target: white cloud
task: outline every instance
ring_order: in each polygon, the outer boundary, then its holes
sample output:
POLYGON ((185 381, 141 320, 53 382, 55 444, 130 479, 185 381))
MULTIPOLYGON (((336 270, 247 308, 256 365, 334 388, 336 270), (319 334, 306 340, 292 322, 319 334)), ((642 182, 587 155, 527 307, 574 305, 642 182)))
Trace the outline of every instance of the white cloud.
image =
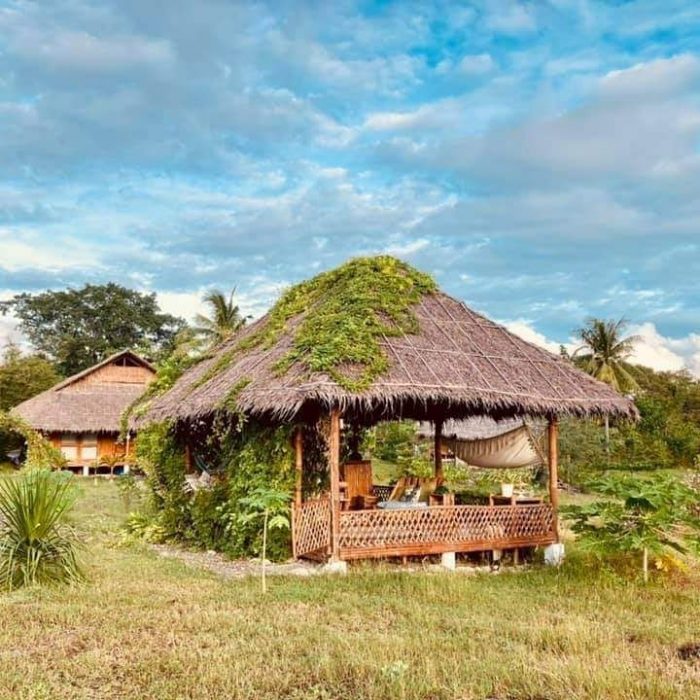
POLYGON ((486 53, 471 55, 464 56, 457 65, 457 70, 464 75, 482 75, 488 73, 494 69, 495 64, 490 54, 486 53))
POLYGON ((36 63, 41 63, 51 70, 60 71, 74 71, 84 73, 108 73, 129 69, 157 68, 171 65, 175 59, 171 45, 166 41, 130 35, 105 37, 99 37, 83 31, 58 31, 54 29, 42 32, 32 28, 26 28, 19 31, 10 43, 10 51, 24 60, 36 63))
MULTIPOLYGON (((662 335, 653 323, 647 322, 641 324, 629 326, 629 335, 639 336, 629 361, 660 371, 677 371, 685 369, 700 377, 700 335, 692 333, 683 338, 672 338, 662 335)), ((560 343, 548 338, 534 328, 531 321, 523 319, 503 323, 511 331, 526 340, 555 353, 559 352, 560 343)), ((562 343, 570 354, 578 347, 578 343, 571 338, 562 343)))
POLYGON ((601 79, 600 84, 601 93, 607 97, 619 98, 626 97, 642 97, 647 99, 652 95, 660 96, 676 93, 700 81, 700 59, 690 54, 683 54, 677 56, 640 63, 626 69, 610 71, 601 79))
POLYGON ((27 230, 18 231, 10 229, 0 229, 0 270, 16 271, 23 269, 36 269, 48 271, 64 270, 74 268, 85 269, 86 266, 92 268, 96 267, 95 250, 83 241, 76 241, 63 237, 57 237, 52 240, 46 238, 35 231, 27 230))
POLYGON ((489 15, 486 20, 486 26, 491 29, 499 33, 510 34, 517 34, 534 31, 537 27, 536 21, 533 12, 531 8, 519 2, 512 0, 505 0, 505 2, 492 3, 489 15))

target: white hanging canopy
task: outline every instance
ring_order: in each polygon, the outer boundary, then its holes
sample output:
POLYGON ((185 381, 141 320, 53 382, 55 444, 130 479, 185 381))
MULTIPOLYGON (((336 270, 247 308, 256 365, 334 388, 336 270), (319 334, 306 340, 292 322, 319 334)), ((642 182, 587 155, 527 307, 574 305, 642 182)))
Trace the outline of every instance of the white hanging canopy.
MULTIPOLYGON (((487 417, 475 417, 461 421, 446 421, 442 430, 442 446, 455 454, 456 457, 471 466, 486 468, 517 468, 537 466, 543 464, 544 456, 536 434, 541 432, 541 426, 528 423, 526 419, 519 418, 497 421, 487 417)), ((418 435, 424 438, 434 438, 434 427, 432 423, 422 422, 419 426, 418 435)))

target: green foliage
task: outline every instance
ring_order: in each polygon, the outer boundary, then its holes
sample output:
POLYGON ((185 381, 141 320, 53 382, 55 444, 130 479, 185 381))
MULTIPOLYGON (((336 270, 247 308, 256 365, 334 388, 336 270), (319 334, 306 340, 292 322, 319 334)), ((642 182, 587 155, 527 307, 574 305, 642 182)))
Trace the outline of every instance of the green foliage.
POLYGON ((568 482, 581 484, 594 474, 608 469, 623 470, 651 470, 673 468, 692 468, 700 452, 700 382, 685 372, 658 372, 644 367, 630 366, 629 370, 638 386, 636 400, 641 417, 639 423, 623 422, 614 423, 611 430, 609 452, 606 453, 602 422, 595 420, 562 420, 560 435, 560 469, 562 478, 568 482))
POLYGON ((17 346, 10 344, 5 348, 0 365, 0 410, 7 410, 45 390, 58 383, 60 377, 53 365, 44 357, 40 355, 24 355, 17 346))
MULTIPOLYGON (((186 489, 184 455, 171 428, 167 423, 149 425, 139 432, 136 450, 139 464, 144 471, 151 498, 147 509, 130 523, 131 532, 146 532, 147 536, 181 541, 194 546, 222 551, 234 557, 258 555, 262 548, 264 523, 250 516, 253 496, 263 490, 290 495, 294 484, 293 455, 291 444, 292 428, 271 429, 252 423, 240 423, 234 429, 228 425, 220 431, 213 425, 210 434, 210 453, 217 459, 209 467, 213 473, 212 484, 191 492, 186 489)), ((286 558, 290 551, 289 534, 273 527, 267 544, 269 556, 274 559, 286 558)))
POLYGON ((118 490, 126 511, 130 511, 133 505, 138 498, 140 493, 138 483, 133 474, 130 473, 126 474, 122 474, 117 477, 117 484, 118 490))
POLYGON ((246 349, 257 346, 271 347, 286 329, 289 321, 300 314, 310 311, 295 330, 292 349, 275 367, 283 375, 293 363, 299 362, 310 371, 326 373, 346 389, 360 392, 388 368, 388 361, 380 345, 382 337, 400 335, 418 331, 417 321, 411 309, 423 296, 437 290, 431 277, 390 256, 354 259, 342 266, 294 286, 285 292, 269 313, 267 324, 222 355, 200 379, 197 385, 201 385, 224 370, 246 349))
POLYGON ((393 421, 380 423, 369 431, 366 441, 365 448, 370 450, 373 456, 383 460, 396 463, 408 453, 412 452, 417 439, 417 425, 415 421, 393 421))
POLYGON ((211 317, 198 314, 196 318, 197 326, 193 329, 196 335, 203 339, 209 347, 213 347, 228 338, 244 326, 249 317, 243 317, 238 306, 234 302, 236 288, 234 287, 227 298, 225 294, 218 290, 212 290, 205 295, 204 300, 211 312, 211 317))
POLYGON ((573 359, 582 369, 596 378, 610 385, 618 392, 627 392, 635 389, 637 385, 625 362, 633 350, 636 337, 623 337, 623 332, 627 324, 624 319, 616 321, 591 318, 583 328, 579 329, 576 334, 583 344, 573 353, 573 359))
POLYGON ((288 491, 277 490, 266 486, 261 486, 252 490, 249 496, 240 499, 240 505, 248 509, 248 513, 240 513, 237 518, 239 527, 249 523, 262 521, 262 545, 261 549, 262 569, 262 591, 266 593, 266 563, 268 535, 270 531, 290 529, 289 508, 290 495, 288 491))
POLYGON ((24 293, 16 295, 9 301, 0 302, 0 313, 13 312, 20 321, 20 327, 34 347, 54 360, 59 371, 66 376, 82 370, 104 359, 116 351, 129 348, 154 356, 170 350, 176 335, 184 326, 183 320, 160 311, 155 294, 144 294, 112 283, 101 285, 86 285, 81 288, 35 294, 24 293))
MULTIPOLYGON (((45 358, 39 355, 23 355, 16 345, 8 344, 5 349, 0 364, 0 411, 6 411, 24 401, 49 388, 59 381, 60 377, 51 363, 45 358)), ((4 455, 7 451, 19 448, 22 444, 16 433, 0 430, 0 456, 4 455)))
POLYGON ((83 578, 77 555, 77 536, 66 522, 66 517, 73 505, 75 495, 71 476, 46 470, 26 471, 21 477, 0 480, 0 588, 9 589, 35 584, 76 582, 83 578))
POLYGON ((571 520, 571 529, 580 536, 583 545, 599 553, 614 551, 633 552, 649 552, 660 555, 669 549, 682 553, 697 549, 700 542, 700 512, 697 493, 688 485, 669 475, 656 474, 648 478, 613 475, 597 480, 590 485, 591 490, 608 498, 583 505, 566 507, 561 510, 571 520))
POLYGON ((0 411, 0 433, 11 433, 21 436, 27 445, 26 464, 29 467, 44 469, 58 468, 65 465, 65 458, 59 450, 55 448, 26 422, 18 416, 0 411))

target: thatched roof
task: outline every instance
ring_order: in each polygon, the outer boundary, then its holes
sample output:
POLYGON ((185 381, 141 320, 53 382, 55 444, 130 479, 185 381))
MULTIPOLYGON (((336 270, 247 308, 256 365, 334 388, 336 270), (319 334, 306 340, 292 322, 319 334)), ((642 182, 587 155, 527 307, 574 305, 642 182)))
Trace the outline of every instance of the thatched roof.
POLYGON ((13 408, 11 412, 25 419, 33 428, 46 432, 96 433, 119 432, 121 416, 125 409, 143 394, 146 384, 133 378, 129 381, 119 381, 119 376, 104 382, 91 381, 91 375, 126 358, 134 365, 148 370, 148 374, 155 374, 155 368, 144 359, 129 350, 125 350, 112 355, 103 361, 64 380, 47 390, 13 408))
MULTIPOLYGON (((541 416, 564 414, 581 416, 610 414, 627 417, 637 416, 633 402, 582 372, 566 360, 528 342, 471 309, 462 302, 424 284, 420 276, 421 292, 416 295, 413 280, 407 282, 410 318, 400 328, 388 319, 390 332, 381 332, 374 352, 383 354, 382 371, 358 391, 347 387, 338 375, 364 371, 364 367, 345 366, 332 371, 313 370, 333 348, 333 328, 342 327, 346 306, 359 335, 364 331, 362 318, 357 316, 358 299, 348 298, 348 288, 361 297, 363 290, 383 287, 382 270, 389 266, 394 274, 420 275, 405 264, 386 257, 369 260, 369 270, 376 259, 375 278, 363 278, 361 285, 353 285, 347 275, 367 274, 368 259, 360 259, 290 290, 272 311, 220 346, 212 356, 188 370, 167 393, 154 399, 137 423, 170 419, 185 422, 205 418, 221 410, 241 411, 264 420, 285 421, 313 419, 333 407, 364 421, 401 417, 422 420, 486 415, 498 419, 522 415, 541 416), (313 328, 318 316, 331 319, 333 327, 316 329, 322 352, 315 352, 313 328), (322 296, 307 297, 319 280, 322 296), (279 312, 283 303, 296 312, 279 312), (328 302, 333 294, 347 295, 328 302), (321 285, 332 274, 332 284, 321 285)), ((363 309, 367 319, 387 316, 385 307, 363 309)), ((372 300, 385 298, 370 291, 366 296, 372 300)))
MULTIPOLYGON (((484 440, 499 437, 521 428, 526 424, 532 426, 534 421, 523 417, 509 418, 497 421, 487 416, 475 416, 462 420, 451 420, 445 421, 442 427, 442 436, 446 439, 456 439, 462 441, 484 440)), ((427 421, 423 421, 418 424, 417 436, 426 439, 434 437, 435 431, 434 423, 427 421)))

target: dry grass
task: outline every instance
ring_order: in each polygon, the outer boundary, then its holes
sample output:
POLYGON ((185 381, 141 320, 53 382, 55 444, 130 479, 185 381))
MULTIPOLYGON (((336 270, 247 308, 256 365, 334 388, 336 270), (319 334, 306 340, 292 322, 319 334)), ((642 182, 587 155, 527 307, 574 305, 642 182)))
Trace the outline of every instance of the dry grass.
POLYGON ((676 656, 679 644, 700 639, 700 580, 692 576, 643 587, 585 565, 575 555, 562 571, 539 569, 525 573, 470 577, 444 575, 387 573, 368 567, 353 570, 348 578, 278 579, 270 581, 270 592, 263 599, 257 581, 225 581, 139 548, 118 546, 116 528, 124 514, 113 484, 85 482, 78 518, 90 550, 90 584, 79 588, 20 592, 0 597, 0 698, 105 698, 524 698, 700 698, 700 662, 685 661, 676 656))

